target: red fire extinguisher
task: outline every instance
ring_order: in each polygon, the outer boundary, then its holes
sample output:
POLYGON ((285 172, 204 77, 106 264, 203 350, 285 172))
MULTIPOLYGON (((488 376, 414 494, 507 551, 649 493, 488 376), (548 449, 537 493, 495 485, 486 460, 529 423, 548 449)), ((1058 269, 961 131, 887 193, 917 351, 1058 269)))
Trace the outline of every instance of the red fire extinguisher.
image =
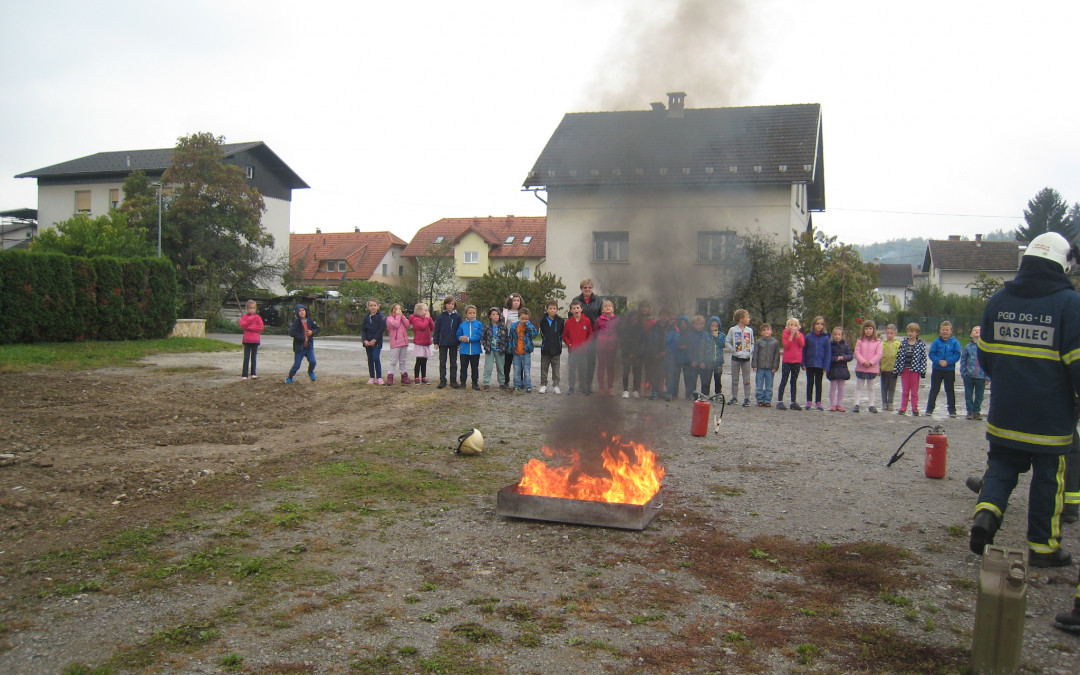
POLYGON ((933 426, 925 425, 917 428, 902 442, 886 466, 891 466, 904 455, 902 448, 918 431, 925 429, 929 429, 925 442, 925 457, 924 472, 927 478, 943 478, 946 473, 946 463, 948 442, 942 426, 933 426))
POLYGON ((719 393, 711 397, 707 397, 699 392, 695 392, 692 412, 691 433, 695 436, 707 436, 711 412, 711 403, 715 401, 719 404, 719 413, 716 417, 715 426, 715 433, 719 434, 719 428, 725 407, 725 400, 723 395, 719 393))

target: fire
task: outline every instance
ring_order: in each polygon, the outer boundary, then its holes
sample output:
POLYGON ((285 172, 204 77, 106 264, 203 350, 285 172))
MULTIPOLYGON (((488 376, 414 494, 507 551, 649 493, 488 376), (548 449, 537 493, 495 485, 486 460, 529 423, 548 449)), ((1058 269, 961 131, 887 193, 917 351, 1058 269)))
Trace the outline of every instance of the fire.
POLYGON ((609 443, 602 451, 603 466, 610 476, 595 476, 587 474, 581 463, 580 453, 575 449, 559 450, 544 446, 540 449, 546 457, 562 457, 562 466, 550 467, 543 461, 534 458, 524 465, 517 492, 521 494, 638 505, 647 503, 659 490, 665 472, 654 452, 640 443, 624 442, 617 436, 612 436, 609 443))

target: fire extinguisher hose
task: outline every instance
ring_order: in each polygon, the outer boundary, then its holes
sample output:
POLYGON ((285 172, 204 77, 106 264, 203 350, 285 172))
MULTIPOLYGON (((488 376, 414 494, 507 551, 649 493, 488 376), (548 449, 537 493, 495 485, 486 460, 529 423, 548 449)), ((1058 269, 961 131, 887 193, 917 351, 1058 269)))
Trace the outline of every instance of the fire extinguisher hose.
POLYGON ((887 468, 891 466, 904 456, 902 449, 907 442, 917 433, 921 430, 926 429, 932 430, 934 428, 928 424, 915 428, 911 433, 898 447, 887 464, 887 468))

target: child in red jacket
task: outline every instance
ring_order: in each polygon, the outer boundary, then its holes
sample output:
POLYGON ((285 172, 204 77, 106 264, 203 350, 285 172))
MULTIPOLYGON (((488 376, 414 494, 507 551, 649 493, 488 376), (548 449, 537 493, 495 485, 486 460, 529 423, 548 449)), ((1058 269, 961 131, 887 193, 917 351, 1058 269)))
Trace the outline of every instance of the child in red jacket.
POLYGON ((570 306, 570 317, 565 321, 562 339, 568 350, 568 395, 574 394, 574 383, 580 378, 581 385, 580 389, 582 393, 588 393, 590 382, 586 381, 587 374, 586 361, 586 347, 593 334, 591 320, 583 314, 581 302, 574 300, 570 306))
POLYGON ((242 371, 242 380, 247 380, 249 375, 249 362, 250 364, 250 376, 251 380, 258 379, 256 372, 257 358, 257 352, 261 342, 260 334, 264 329, 264 322, 257 312, 257 302, 250 299, 246 304, 246 313, 239 318, 239 325, 244 332, 242 340, 244 348, 244 357, 242 371))

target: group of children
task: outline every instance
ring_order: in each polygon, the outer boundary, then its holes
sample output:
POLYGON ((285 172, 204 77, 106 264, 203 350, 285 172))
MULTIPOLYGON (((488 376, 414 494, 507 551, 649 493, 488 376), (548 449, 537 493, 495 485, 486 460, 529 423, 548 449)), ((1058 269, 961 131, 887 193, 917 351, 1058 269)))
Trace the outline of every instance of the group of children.
MULTIPOLYGON (((941 323, 938 337, 927 348, 917 323, 907 324, 905 339, 897 339, 897 328, 890 323, 879 338, 874 321, 863 321, 854 348, 847 344, 841 326, 826 334, 824 317, 814 317, 809 331, 803 334, 798 318, 789 318, 778 341, 769 323, 760 324, 757 339, 746 310, 735 310, 733 326, 724 334, 720 317, 675 317, 665 309, 653 320, 649 303, 643 302, 637 309, 616 317, 612 301, 604 301, 594 324, 584 313, 580 300, 571 302, 568 318, 559 317, 556 301, 545 302, 545 312, 536 326, 520 295, 512 294, 504 307, 490 307, 484 323, 477 318, 477 307, 468 305, 461 316, 454 296, 445 297, 440 315, 433 320, 426 304, 418 303, 408 318, 399 303, 391 306, 388 317, 382 314, 378 301, 369 299, 361 333, 368 359, 369 385, 393 385, 395 373, 400 373, 400 384, 428 384, 427 361, 439 350, 439 387, 467 388, 470 374, 473 390, 489 389, 493 369, 498 388, 532 393, 531 363, 535 336, 541 335, 541 394, 548 391, 549 372, 552 393, 561 394, 560 364, 564 346, 568 355, 569 393, 592 394, 589 362, 593 358, 600 396, 615 396, 615 363, 621 352, 623 397, 678 398, 680 377, 688 400, 696 391, 708 396, 713 389, 720 394, 725 355, 730 355, 731 377, 730 402, 737 402, 741 383, 744 407, 750 406, 751 378, 758 407, 772 407, 774 374, 781 371, 776 409, 822 410, 823 379, 829 379, 829 411, 844 412, 845 384, 852 377, 848 364, 854 360, 855 386, 853 411, 876 413, 874 380, 880 378, 881 409, 892 413, 897 379, 901 385, 900 415, 919 415, 918 390, 929 363, 930 391, 925 416, 933 413, 940 388, 944 385, 949 418, 957 416, 954 387, 956 366, 960 364, 968 419, 980 420, 987 377, 976 358, 980 327, 972 328, 970 343, 962 349, 948 320, 941 323), (383 379, 381 357, 384 333, 389 335, 390 371, 383 379), (414 376, 410 379, 406 363, 410 328, 413 332, 414 376), (806 371, 805 407, 797 403, 797 382, 801 371, 806 371), (790 404, 784 405, 784 394, 790 385, 790 404), (481 354, 484 358, 482 385, 479 369, 481 354)), ((313 340, 320 327, 299 304, 290 330, 296 359, 285 382, 290 383, 306 357, 309 377, 316 380, 313 340)), ((262 323, 251 300, 241 321, 245 351, 242 378, 256 379, 256 358, 262 323)))

